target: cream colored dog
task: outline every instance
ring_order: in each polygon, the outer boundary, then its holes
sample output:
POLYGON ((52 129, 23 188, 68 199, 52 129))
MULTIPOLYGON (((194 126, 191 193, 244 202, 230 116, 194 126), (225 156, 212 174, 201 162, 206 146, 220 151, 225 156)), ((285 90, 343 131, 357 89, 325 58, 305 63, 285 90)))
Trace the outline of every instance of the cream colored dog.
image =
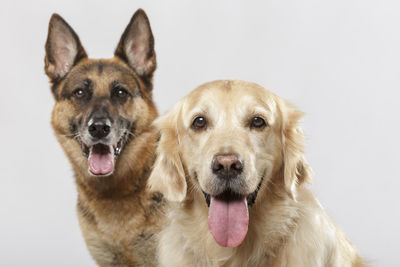
POLYGON ((307 267, 326 266, 364 266, 354 248, 345 236, 331 221, 305 184, 310 181, 310 169, 303 156, 303 134, 297 123, 303 114, 285 101, 256 84, 242 81, 215 81, 201 86, 177 103, 171 111, 155 122, 161 133, 158 149, 158 157, 149 181, 152 190, 160 191, 172 202, 168 215, 169 220, 160 237, 159 250, 160 266, 303 266, 307 267))

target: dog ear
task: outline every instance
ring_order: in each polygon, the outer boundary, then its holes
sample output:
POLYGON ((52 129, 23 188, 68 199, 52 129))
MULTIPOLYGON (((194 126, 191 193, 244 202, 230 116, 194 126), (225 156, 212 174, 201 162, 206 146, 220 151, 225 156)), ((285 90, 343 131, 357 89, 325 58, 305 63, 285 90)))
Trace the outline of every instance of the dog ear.
POLYGON ((83 58, 87 58, 87 54, 82 46, 78 37, 74 31, 62 17, 57 14, 53 14, 50 20, 47 39, 45 47, 46 52, 45 61, 45 71, 53 84, 63 78, 71 69, 75 65, 83 58))
POLYGON ((160 191, 169 201, 181 201, 185 200, 187 187, 184 170, 180 156, 179 149, 179 138, 177 128, 177 114, 172 110, 166 115, 157 119, 154 123, 160 132, 160 138, 157 149, 157 158, 148 182, 151 191, 160 191))
MULTIPOLYGON (((156 55, 154 49, 154 38, 151 29, 148 17, 142 9, 138 9, 131 19, 123 34, 115 51, 115 55, 126 62, 140 77, 150 85, 154 71, 156 67, 156 55)), ((150 90, 153 87, 149 86, 150 90)))
POLYGON ((282 129, 282 139, 283 147, 282 151, 283 159, 283 172, 285 188, 294 201, 296 197, 296 187, 304 182, 311 183, 311 179, 312 171, 304 157, 304 136, 299 124, 299 120, 304 114, 286 102, 282 101, 283 105, 280 109, 282 113, 283 120, 282 129))

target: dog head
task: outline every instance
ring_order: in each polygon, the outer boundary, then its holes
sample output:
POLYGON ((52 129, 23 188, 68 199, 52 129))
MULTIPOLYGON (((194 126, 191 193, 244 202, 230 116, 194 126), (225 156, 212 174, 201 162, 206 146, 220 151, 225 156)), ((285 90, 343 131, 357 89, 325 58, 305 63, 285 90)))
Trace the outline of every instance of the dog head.
POLYGON ((86 176, 108 176, 113 174, 118 156, 122 153, 129 142, 150 127, 151 123, 158 114, 152 100, 152 78, 156 65, 156 60, 153 37, 148 19, 143 10, 138 10, 133 16, 122 36, 112 59, 89 59, 76 33, 59 15, 54 14, 50 20, 47 40, 46 44, 45 71, 50 80, 53 95, 56 101, 52 116, 52 124, 58 139, 72 162, 75 170, 86 176))
POLYGON ((171 201, 182 201, 190 194, 204 195, 205 202, 209 207, 209 228, 217 242, 223 246, 234 247, 239 245, 246 235, 248 223, 248 207, 258 204, 258 194, 262 187, 278 177, 281 181, 284 192, 294 199, 298 184, 309 179, 309 168, 303 157, 303 135, 297 123, 302 114, 286 102, 263 88, 253 83, 238 81, 215 81, 201 86, 175 105, 171 111, 156 121, 156 125, 161 133, 158 149, 158 157, 149 180, 150 187, 161 192, 171 201))

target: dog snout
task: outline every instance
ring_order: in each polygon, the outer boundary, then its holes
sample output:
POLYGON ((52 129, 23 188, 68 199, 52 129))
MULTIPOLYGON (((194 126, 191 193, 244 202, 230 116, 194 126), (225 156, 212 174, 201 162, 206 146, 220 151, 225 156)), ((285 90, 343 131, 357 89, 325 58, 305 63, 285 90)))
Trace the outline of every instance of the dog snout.
POLYGON ((95 138, 100 139, 106 137, 110 133, 111 129, 110 123, 108 123, 108 120, 96 119, 98 120, 92 120, 90 124, 89 125, 88 130, 91 136, 95 138))
POLYGON ((219 178, 224 179, 229 179, 236 178, 243 170, 243 163, 236 154, 229 153, 231 154, 219 154, 215 155, 212 161, 212 169, 213 173, 217 175, 219 178))

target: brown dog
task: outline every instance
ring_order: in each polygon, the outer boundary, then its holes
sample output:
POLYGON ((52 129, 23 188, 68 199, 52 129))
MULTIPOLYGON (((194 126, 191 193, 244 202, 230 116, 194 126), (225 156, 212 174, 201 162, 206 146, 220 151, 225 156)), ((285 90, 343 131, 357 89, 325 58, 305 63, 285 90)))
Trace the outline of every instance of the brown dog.
POLYGON ((285 101, 256 84, 242 81, 215 81, 201 86, 177 103, 171 111, 155 122, 161 133, 158 156, 148 183, 152 188, 161 192, 170 200, 175 201, 168 213, 169 222, 160 234, 159 253, 160 266, 290 266, 294 267, 345 266, 364 266, 354 248, 341 231, 334 225, 305 185, 310 179, 310 169, 303 156, 303 135, 298 123, 301 113, 285 101))
POLYGON ((96 262, 102 266, 155 266, 155 233, 159 232, 164 202, 160 194, 152 194, 144 190, 153 160, 157 135, 152 129, 151 124, 158 114, 152 99, 152 78, 156 65, 153 37, 148 19, 143 10, 137 10, 123 34, 115 52, 114 58, 97 60, 88 58, 75 31, 56 13, 51 18, 46 46, 45 71, 50 79, 52 91, 56 101, 52 115, 52 125, 58 140, 72 164, 78 190, 78 200, 77 207, 80 226, 88 248, 96 262))

